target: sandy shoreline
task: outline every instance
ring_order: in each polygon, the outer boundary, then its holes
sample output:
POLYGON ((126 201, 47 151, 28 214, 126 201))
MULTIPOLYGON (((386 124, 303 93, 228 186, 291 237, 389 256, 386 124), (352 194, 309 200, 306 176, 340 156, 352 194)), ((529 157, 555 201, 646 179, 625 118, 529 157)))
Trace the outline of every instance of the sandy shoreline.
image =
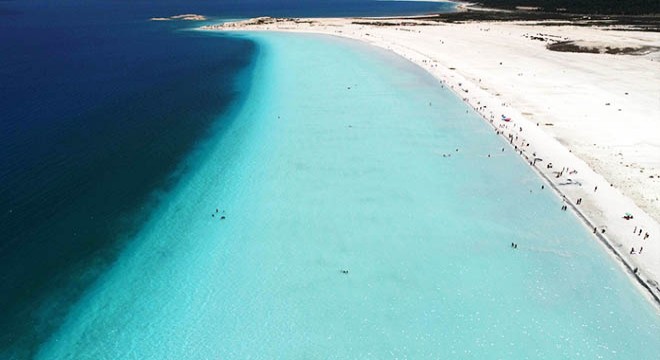
POLYGON ((545 46, 549 42, 572 40, 598 47, 660 47, 660 34, 634 31, 610 31, 588 27, 538 25, 524 22, 508 23, 483 22, 452 24, 407 20, 402 24, 396 20, 350 19, 295 19, 277 20, 263 18, 208 27, 204 30, 240 31, 254 30, 307 32, 340 36, 355 39, 393 51, 422 67, 454 91, 484 117, 500 135, 546 179, 550 185, 564 197, 566 205, 578 214, 589 228, 595 230, 598 237, 655 303, 660 305, 660 82, 660 52, 654 51, 638 56, 549 51, 545 46), (634 215, 632 220, 623 219, 626 212, 634 215), (502 115, 509 117, 511 121, 502 121, 502 115))

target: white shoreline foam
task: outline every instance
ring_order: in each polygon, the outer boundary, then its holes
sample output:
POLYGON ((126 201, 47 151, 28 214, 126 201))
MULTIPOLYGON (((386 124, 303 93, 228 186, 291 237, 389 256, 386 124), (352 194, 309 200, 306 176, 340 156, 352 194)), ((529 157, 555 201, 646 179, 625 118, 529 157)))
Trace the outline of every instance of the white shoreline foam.
POLYGON ((461 24, 450 24, 405 20, 405 25, 378 26, 352 23, 356 21, 366 23, 398 20, 346 19, 282 19, 261 18, 203 28, 207 30, 254 30, 302 32, 335 35, 359 40, 395 52, 422 67, 450 88, 482 115, 529 162, 542 158, 534 167, 565 199, 567 204, 590 228, 597 227, 597 236, 649 297, 660 305, 660 198, 660 85, 660 53, 656 51, 643 56, 555 52, 545 49, 546 42, 530 38, 541 34, 548 39, 590 40, 617 46, 660 46, 660 34, 631 31, 609 31, 588 27, 564 26, 544 26, 525 22, 507 23, 478 22, 461 24), (635 215, 632 220, 622 219, 626 211, 635 215), (502 113, 512 118, 511 122, 500 121, 502 113), (633 229, 640 229, 643 235, 633 235, 633 229), (563 170, 562 175, 557 178, 555 172, 563 170), (630 254, 630 248, 635 248, 636 254, 630 254), (643 239, 648 231, 650 239, 643 239), (643 253, 637 254, 641 245, 643 253))

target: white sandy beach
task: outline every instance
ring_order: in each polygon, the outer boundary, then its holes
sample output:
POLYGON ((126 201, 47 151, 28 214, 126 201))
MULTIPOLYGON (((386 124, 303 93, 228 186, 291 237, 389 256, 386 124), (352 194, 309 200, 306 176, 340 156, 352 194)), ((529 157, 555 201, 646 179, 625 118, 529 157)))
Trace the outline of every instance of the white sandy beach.
POLYGON ((590 229, 596 228, 599 237, 643 289, 653 294, 656 302, 660 301, 660 144, 660 48, 660 33, 604 30, 591 27, 538 25, 530 23, 479 22, 460 24, 449 24, 407 20, 404 26, 396 20, 343 19, 312 19, 282 20, 264 19, 206 27, 213 30, 256 30, 304 32, 335 35, 356 39, 393 51, 427 70, 482 114, 503 137, 511 139, 512 147, 533 165, 566 200, 570 210, 576 211, 590 229), (655 51, 640 55, 623 55, 559 52, 546 49, 547 40, 571 40, 602 47, 656 47, 655 51), (511 117, 511 122, 501 121, 502 114, 511 117), (630 212, 634 217, 628 221, 622 217, 630 212), (383 22, 391 22, 392 26, 381 26, 383 22), (378 21, 381 25, 367 24, 378 21))

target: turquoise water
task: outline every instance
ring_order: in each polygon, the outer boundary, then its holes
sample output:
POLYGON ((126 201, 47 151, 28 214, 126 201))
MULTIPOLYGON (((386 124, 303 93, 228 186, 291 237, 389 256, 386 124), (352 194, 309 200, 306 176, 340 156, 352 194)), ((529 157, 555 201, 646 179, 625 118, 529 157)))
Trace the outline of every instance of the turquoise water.
MULTIPOLYGON (((360 0, 170 0, 148 1, 71 0, 0 1, 0 241, 0 359, 32 359, 38 346, 57 330, 73 304, 111 267, 159 204, 157 196, 176 187, 187 170, 187 159, 214 127, 216 136, 233 120, 230 111, 241 104, 248 89, 241 77, 250 73, 255 47, 252 40, 213 36, 188 29, 205 23, 184 21, 152 22, 149 18, 194 12, 208 16, 210 21, 260 16, 301 17, 410 15, 454 10, 454 3, 360 0)), ((163 202, 170 196, 161 195, 163 202)))
POLYGON ((178 359, 440 358, 495 359, 619 358, 653 359, 660 349, 660 317, 587 230, 569 213, 560 211, 560 200, 550 190, 541 190, 542 181, 494 133, 485 122, 420 69, 393 55, 349 41, 326 37, 280 34, 253 34, 248 37, 257 42, 259 55, 252 74, 253 83, 245 103, 228 127, 215 133, 189 160, 187 172, 172 191, 162 194, 161 205, 114 265, 72 310, 62 328, 41 348, 39 359, 178 359), (510 248, 511 241, 519 244, 517 251, 510 248))

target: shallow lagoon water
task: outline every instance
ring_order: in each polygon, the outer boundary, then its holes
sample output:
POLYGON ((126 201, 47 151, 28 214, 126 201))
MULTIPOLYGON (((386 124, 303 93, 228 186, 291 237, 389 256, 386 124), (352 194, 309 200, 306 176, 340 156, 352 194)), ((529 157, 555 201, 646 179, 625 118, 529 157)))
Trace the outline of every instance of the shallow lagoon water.
POLYGON ((247 36, 260 46, 249 95, 229 127, 215 133, 188 163, 188 172, 172 190, 120 258, 73 309, 63 327, 40 349, 40 359, 367 358, 472 358, 476 359, 653 358, 660 349, 660 317, 583 225, 569 213, 560 211, 561 200, 548 189, 541 190, 542 181, 479 116, 422 70, 394 55, 351 41, 319 36, 253 33, 247 36), (511 241, 519 244, 517 251, 510 248, 511 241))
POLYGON ((452 11, 452 3, 357 0, 253 0, 231 1, 184 0, 136 1, 74 0, 55 2, 39 1, 0 1, 0 141, 3 145, 0 162, 0 359, 32 359, 36 347, 58 327, 70 306, 113 263, 158 204, 158 195, 171 189, 186 170, 186 158, 207 135, 208 129, 232 122, 228 112, 243 100, 245 89, 237 84, 252 61, 253 43, 232 38, 212 38, 203 33, 177 30, 202 24, 183 21, 155 22, 146 20, 154 16, 169 16, 193 11, 217 19, 263 16, 380 16, 452 11))

